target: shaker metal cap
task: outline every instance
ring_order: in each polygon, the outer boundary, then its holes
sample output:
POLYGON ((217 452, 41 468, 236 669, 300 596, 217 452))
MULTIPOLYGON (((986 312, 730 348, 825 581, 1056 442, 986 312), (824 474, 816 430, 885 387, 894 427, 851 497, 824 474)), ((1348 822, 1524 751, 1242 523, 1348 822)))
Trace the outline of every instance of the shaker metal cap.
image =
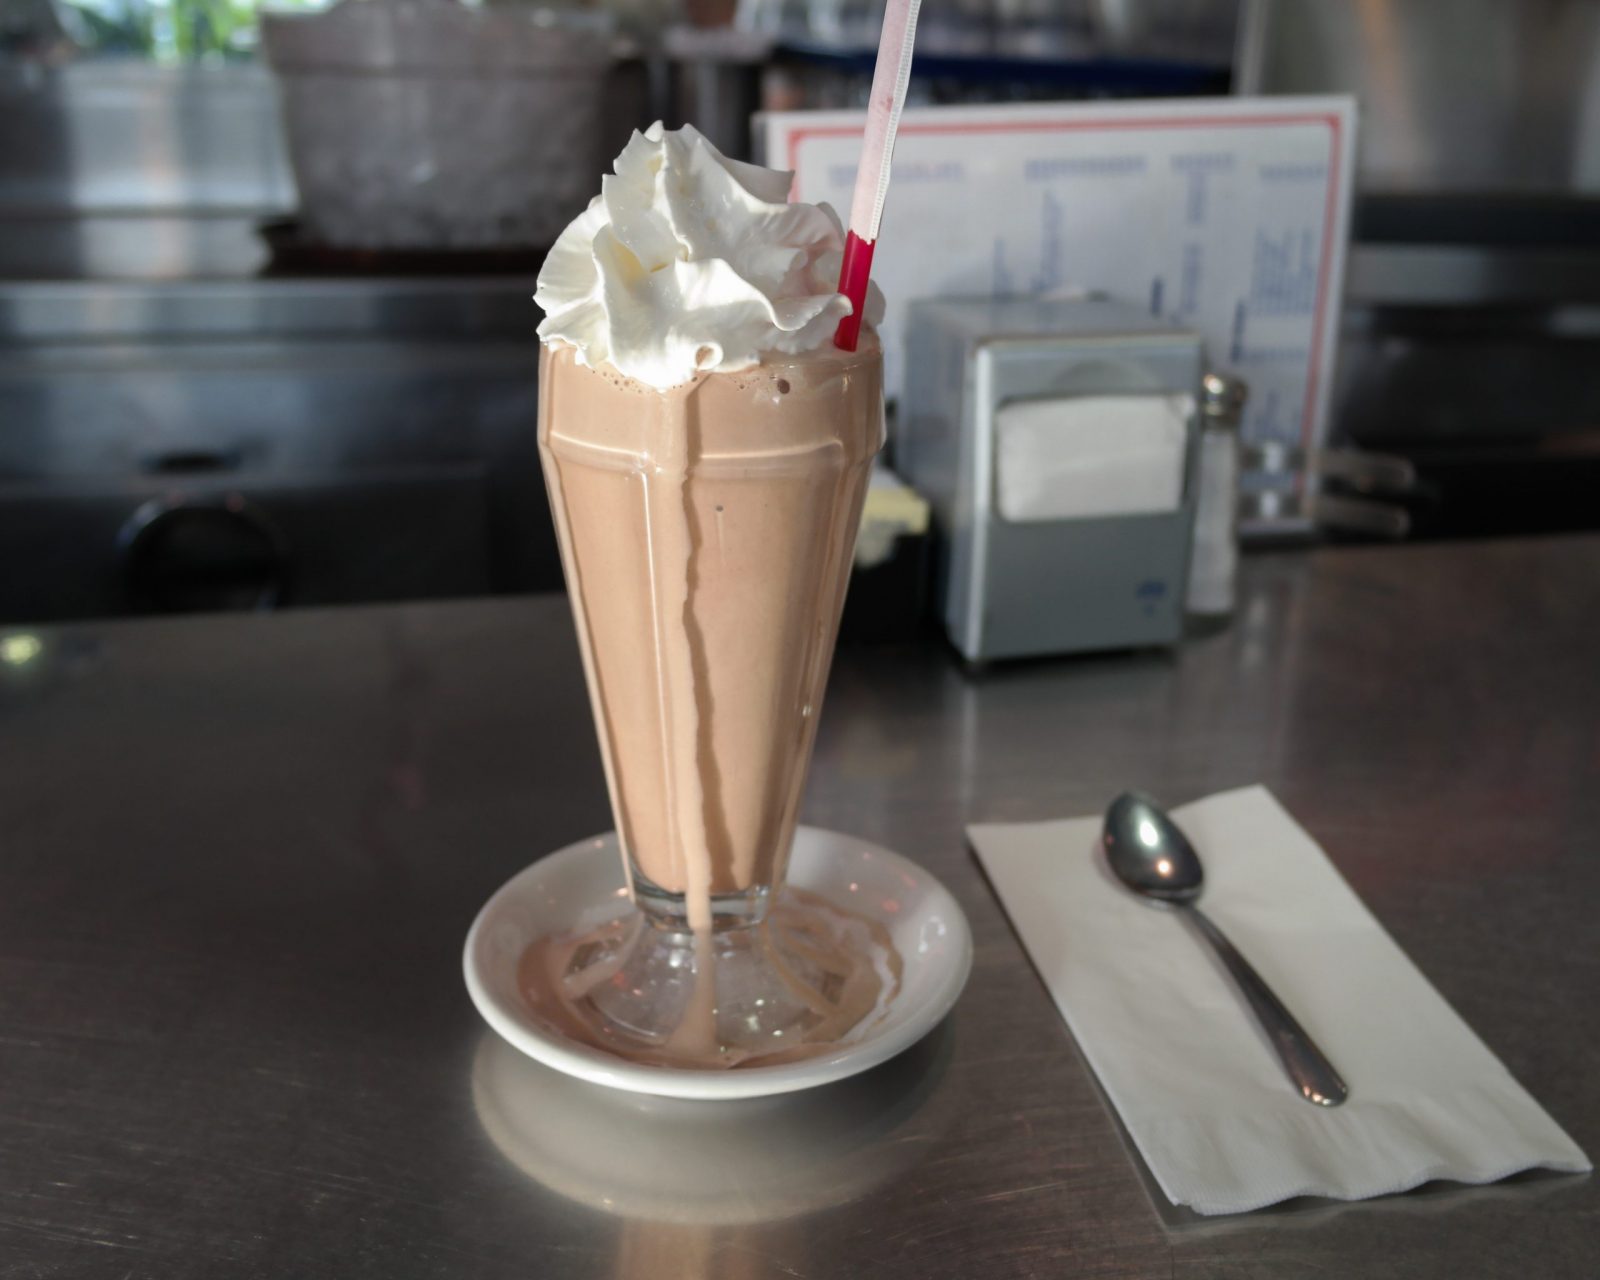
POLYGON ((1208 426, 1233 429, 1238 427, 1249 392, 1248 384, 1242 379, 1214 372, 1206 372, 1202 379, 1202 396, 1201 407, 1208 426))

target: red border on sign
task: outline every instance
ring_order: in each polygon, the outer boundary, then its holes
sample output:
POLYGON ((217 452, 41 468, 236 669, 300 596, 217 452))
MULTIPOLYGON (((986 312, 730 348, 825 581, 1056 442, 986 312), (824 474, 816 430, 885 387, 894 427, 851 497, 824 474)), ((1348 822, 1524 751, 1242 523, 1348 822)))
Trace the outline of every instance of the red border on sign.
MULTIPOLYGON (((1164 128, 1234 128, 1258 126, 1326 125, 1330 132, 1330 180, 1324 214, 1324 231, 1319 266, 1306 394, 1302 412, 1301 447, 1309 448, 1318 387, 1322 373, 1324 308, 1332 259, 1335 216, 1342 177, 1342 120, 1337 114, 1312 113, 1300 114, 1193 117, 1144 117, 1121 120, 1067 120, 996 122, 900 123, 899 134, 946 135, 1029 132, 1054 132, 1164 128)), ((859 136, 864 131, 860 127, 836 125, 797 128, 788 135, 788 168, 797 172, 800 143, 813 138, 859 136)))

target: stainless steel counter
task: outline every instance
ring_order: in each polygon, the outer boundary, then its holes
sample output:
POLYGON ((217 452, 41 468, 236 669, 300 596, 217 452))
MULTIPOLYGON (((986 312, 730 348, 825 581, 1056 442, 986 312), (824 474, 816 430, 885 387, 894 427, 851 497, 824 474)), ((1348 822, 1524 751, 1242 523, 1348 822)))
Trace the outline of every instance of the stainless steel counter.
POLYGON ((896 1063, 809 1097, 715 1108, 640 1100, 568 1082, 511 1054, 479 1023, 459 980, 459 946, 472 915, 494 887, 537 856, 609 822, 566 605, 556 598, 69 627, 0 638, 0 1269, 9 1275, 95 1277, 945 1277, 1588 1277, 1600 1272, 1600 1191, 1589 1177, 1528 1176, 1487 1189, 1442 1185, 1360 1206, 1308 1201, 1216 1222, 1172 1211, 1154 1194, 963 843, 963 823, 1088 813, 1131 782, 1175 801, 1254 780, 1272 786, 1421 968, 1581 1145, 1600 1151, 1596 982, 1600 807, 1600 538, 1315 553, 1251 559, 1234 628, 1162 654, 1033 664, 966 678, 939 648, 843 652, 834 673, 805 818, 902 849, 938 872, 967 908, 977 940, 972 984, 944 1028, 896 1063))
POLYGON ((187 276, 249 276, 267 257, 255 228, 263 218, 285 215, 296 207, 295 189, 280 131, 277 86, 265 66, 238 63, 160 66, 135 58, 84 58, 53 68, 18 60, 0 64, 0 276, 34 279, 82 278, 169 279, 187 276))
MULTIPOLYGON (((536 412, 537 319, 531 276, 449 278, 275 278, 250 281, 0 283, 0 563, 0 620, 105 616, 141 607, 124 546, 147 503, 212 509, 238 499, 260 513, 285 547, 282 600, 295 605, 559 588, 559 567, 531 431, 536 412)), ((237 555, 222 552, 207 570, 238 578, 237 555)))
POLYGON ((424 277, 328 276, 180 281, 46 281, 0 280, 0 348, 26 354, 64 344, 137 344, 152 349, 183 342, 284 342, 339 339, 402 341, 415 338, 470 340, 515 338, 531 345, 541 312, 531 303, 537 280, 531 276, 424 277))

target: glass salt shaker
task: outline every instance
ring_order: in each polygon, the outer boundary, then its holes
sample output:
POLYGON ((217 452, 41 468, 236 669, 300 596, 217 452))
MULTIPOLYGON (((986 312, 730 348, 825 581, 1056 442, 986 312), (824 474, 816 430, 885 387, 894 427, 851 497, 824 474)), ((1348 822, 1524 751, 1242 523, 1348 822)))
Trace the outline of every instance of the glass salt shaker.
POLYGON ((1238 556, 1237 512, 1240 462, 1239 428, 1249 388, 1242 380, 1217 373, 1207 373, 1202 380, 1202 392, 1196 513, 1186 606, 1189 615, 1212 619, 1229 615, 1235 607, 1235 584, 1238 556))

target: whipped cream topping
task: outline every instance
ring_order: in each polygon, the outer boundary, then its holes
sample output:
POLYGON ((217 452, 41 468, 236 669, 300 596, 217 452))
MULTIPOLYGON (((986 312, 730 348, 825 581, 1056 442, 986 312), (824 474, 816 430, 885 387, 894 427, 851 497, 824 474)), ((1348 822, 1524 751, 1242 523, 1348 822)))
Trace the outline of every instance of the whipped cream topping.
MULTIPOLYGON (((592 367, 607 363, 631 377, 663 390, 683 383, 702 371, 732 372, 752 367, 766 354, 793 354, 825 347, 852 304, 837 288, 845 232, 831 206, 788 202, 792 174, 728 159, 692 126, 668 132, 659 121, 643 134, 636 132, 602 181, 601 192, 561 235, 540 271, 535 299, 547 314, 538 331, 542 341, 575 346, 579 362, 592 367)), ((883 314, 882 296, 871 286, 864 318, 875 325, 883 314)))

